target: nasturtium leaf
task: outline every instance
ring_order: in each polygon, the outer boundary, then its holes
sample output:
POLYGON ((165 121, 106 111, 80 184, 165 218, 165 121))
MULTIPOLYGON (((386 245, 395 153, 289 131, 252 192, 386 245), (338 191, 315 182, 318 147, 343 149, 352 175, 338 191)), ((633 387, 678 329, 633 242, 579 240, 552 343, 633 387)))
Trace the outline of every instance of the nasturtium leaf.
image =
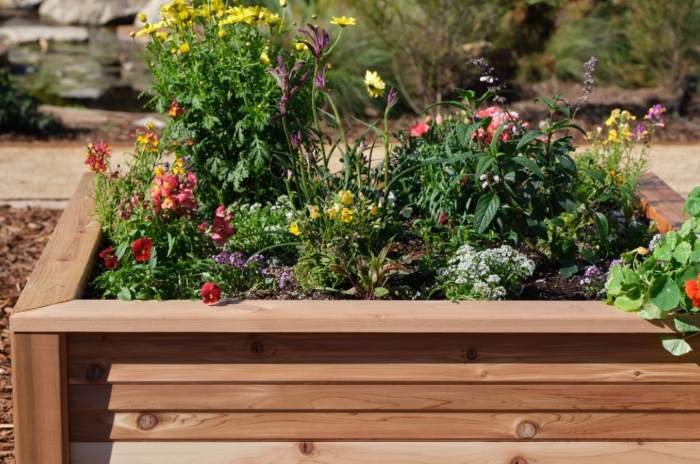
POLYGON ((634 311, 638 310, 641 306, 643 302, 643 298, 633 300, 628 297, 623 295, 616 298, 614 302, 614 306, 623 311, 629 312, 630 311, 634 311))
POLYGON ((700 262, 700 250, 693 250, 690 255, 689 257, 689 261, 692 262, 697 263, 695 262, 700 262))
POLYGON ((688 353, 693 350, 688 343, 684 339, 675 337, 676 336, 664 334, 661 337, 662 344, 665 349, 675 356, 681 356, 688 353))
POLYGON ((657 278, 653 281, 649 289, 651 300, 654 304, 663 310, 669 311, 678 307, 681 296, 680 290, 674 281, 669 276, 665 275, 657 278))
POLYGON ((637 314, 641 317, 647 320, 652 320, 665 319, 668 315, 668 311, 663 310, 650 301, 643 302, 642 308, 637 314))
POLYGON ((694 334, 700 332, 700 328, 681 316, 676 316, 674 323, 676 329, 684 335, 689 335, 694 334))
POLYGON ((497 212, 500 205, 500 199, 496 194, 488 193, 481 196, 478 201, 476 206, 474 218, 474 226, 477 233, 482 233, 486 231, 491 223, 497 212))
POLYGON ((572 263, 568 264, 567 264, 560 268, 559 272, 562 276, 566 278, 570 278, 579 270, 578 266, 572 263))
POLYGON ((685 266, 692 252, 692 248, 689 242, 681 242, 672 253, 673 258, 680 264, 685 266))
POLYGON ((700 216, 700 187, 695 187, 686 200, 685 209, 688 214, 692 216, 696 217, 700 216))
POLYGON ((696 263, 688 266, 683 273, 677 276, 676 281, 676 285, 680 288, 684 288, 685 284, 688 280, 697 280, 700 273, 700 264, 696 263))
POLYGON ((671 244, 665 241, 660 243, 654 248, 653 255, 656 259, 666 261, 671 261, 673 249, 671 244))

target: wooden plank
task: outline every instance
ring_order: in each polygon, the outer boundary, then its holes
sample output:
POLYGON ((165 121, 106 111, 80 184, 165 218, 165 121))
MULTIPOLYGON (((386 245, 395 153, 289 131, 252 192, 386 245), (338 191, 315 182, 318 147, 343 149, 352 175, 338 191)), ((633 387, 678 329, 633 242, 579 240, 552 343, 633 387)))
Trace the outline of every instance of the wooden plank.
POLYGON ((15 315, 11 320, 11 329, 20 332, 100 332, 147 333, 151 332, 290 333, 427 333, 639 333, 656 334, 675 333, 673 318, 650 322, 597 301, 499 301, 454 303, 447 301, 257 301, 253 300, 226 302, 208 306, 196 301, 115 301, 76 300, 15 315))
POLYGON ((388 359, 384 362, 362 363, 281 363, 269 362, 229 364, 206 358, 173 359, 159 363, 148 360, 129 361, 96 359, 70 361, 69 366, 69 384, 115 384, 132 383, 136 384, 209 383, 395 383, 483 383, 506 382, 590 383, 700 383, 700 366, 696 363, 594 363, 565 364, 549 363, 483 363, 479 364, 414 362, 388 359), (103 373, 96 379, 88 379, 89 368, 97 364, 103 373))
POLYGON ((364 463, 385 464, 405 463, 418 464, 505 464, 512 463, 563 464, 696 464, 700 455, 700 443, 694 442, 566 442, 562 443, 528 442, 495 443, 491 442, 446 442, 438 443, 416 442, 407 443, 385 442, 239 442, 235 443, 217 442, 138 442, 92 443, 71 443, 72 464, 189 464, 202 461, 202 457, 206 456, 206 464, 257 463, 296 464, 300 462, 311 464, 360 464, 364 463))
POLYGON ((700 413, 656 412, 478 412, 471 413, 453 412, 396 412, 355 413, 342 412, 242 413, 216 412, 152 412, 145 421, 142 412, 96 413, 92 414, 78 413, 70 415, 70 441, 142 440, 146 441, 161 440, 191 441, 206 440, 341 440, 345 441, 364 440, 522 440, 523 436, 531 440, 700 440, 700 413), (532 429, 523 434, 522 425, 526 421, 532 429))
POLYGON ((12 351, 15 451, 18 464, 68 464, 69 458, 67 392, 65 334, 20 334, 12 333, 11 337, 12 351))
POLYGON ((471 363, 496 362, 589 362, 593 360, 604 360, 608 362, 700 362, 700 350, 694 351, 683 357, 673 357, 660 345, 658 336, 643 334, 520 334, 516 336, 509 334, 374 334, 370 333, 348 334, 223 334, 219 333, 199 334, 97 334, 69 334, 68 339, 68 352, 70 358, 148 358, 218 357, 221 361, 238 362, 269 359, 278 362, 313 362, 312 357, 337 357, 336 362, 355 360, 397 357, 416 360, 421 359, 437 362, 467 362, 471 363))
POLYGON ((69 412, 108 411, 334 411, 348 410, 361 411, 391 410, 454 411, 487 411, 510 410, 565 411, 582 410, 593 411, 658 410, 700 411, 700 398, 697 385, 433 385, 355 385, 299 385, 277 384, 237 385, 128 385, 70 385, 69 390, 69 412))
MULTIPOLYGON (((93 207, 93 202, 89 196, 88 188, 91 184, 91 174, 85 174, 62 215, 26 286, 12 312, 16 314, 58 303, 70 301, 80 297, 90 275, 101 236, 101 227, 94 217, 90 217, 93 207)), ((56 332, 51 329, 44 332, 56 332)))
POLYGON ((664 233, 670 230, 679 229, 682 225, 690 216, 684 213, 685 203, 684 198, 668 186, 666 183, 653 173, 647 173, 639 179, 639 184, 641 196, 641 202, 646 216, 650 219, 657 221, 659 232, 664 233))

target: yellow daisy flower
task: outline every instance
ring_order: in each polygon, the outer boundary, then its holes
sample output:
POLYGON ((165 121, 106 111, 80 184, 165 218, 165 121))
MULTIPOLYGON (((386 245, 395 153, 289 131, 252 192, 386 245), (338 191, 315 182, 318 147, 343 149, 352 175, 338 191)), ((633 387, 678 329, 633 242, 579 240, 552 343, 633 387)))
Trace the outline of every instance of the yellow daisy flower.
POLYGON ((367 69, 364 82, 367 87, 368 94, 373 98, 376 98, 384 94, 385 84, 376 72, 372 72, 367 69))
POLYGON ((342 28, 348 26, 352 26, 356 25, 356 21, 354 17, 344 17, 346 16, 338 17, 332 16, 332 19, 331 24, 337 25, 341 27, 342 28))
POLYGON ((190 45, 186 43, 182 43, 179 48, 179 52, 182 54, 186 54, 190 52, 191 50, 190 45))

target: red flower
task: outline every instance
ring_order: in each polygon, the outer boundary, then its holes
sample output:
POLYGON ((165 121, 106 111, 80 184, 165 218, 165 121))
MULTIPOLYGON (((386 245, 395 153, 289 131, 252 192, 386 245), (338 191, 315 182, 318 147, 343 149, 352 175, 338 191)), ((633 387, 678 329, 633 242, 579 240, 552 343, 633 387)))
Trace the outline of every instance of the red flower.
POLYGON ((689 280, 685 282, 685 290, 687 295, 692 301, 695 308, 700 308, 700 275, 698 275, 698 280, 689 280))
POLYGON ((205 234, 209 226, 210 225, 206 222, 205 222, 198 225, 197 229, 200 234, 203 235, 205 234))
POLYGON ((221 293, 221 289, 219 285, 209 282, 204 284, 201 290, 201 296, 205 304, 212 303, 216 303, 219 299, 221 293))
POLYGON ((142 238, 135 241, 132 246, 132 251, 135 256, 136 261, 148 261, 151 257, 151 249, 153 245, 153 241, 148 238, 142 238))
POLYGON ((105 265, 109 270, 113 270, 117 268, 119 263, 117 258, 113 253, 113 248, 114 247, 110 246, 104 250, 99 253, 99 257, 105 259, 105 265))
POLYGON ((411 130, 410 135, 414 137, 421 137, 427 133, 430 127, 427 123, 419 122, 415 124, 415 125, 411 130))
POLYGON ((446 210, 442 209, 439 214, 438 220, 438 224, 441 226, 445 226, 449 224, 449 218, 447 214, 446 210))

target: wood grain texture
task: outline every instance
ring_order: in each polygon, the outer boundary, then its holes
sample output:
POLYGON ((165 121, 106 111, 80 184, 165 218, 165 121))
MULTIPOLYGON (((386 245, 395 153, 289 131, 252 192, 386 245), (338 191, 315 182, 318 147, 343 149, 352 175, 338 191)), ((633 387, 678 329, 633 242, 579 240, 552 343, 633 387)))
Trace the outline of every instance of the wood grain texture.
MULTIPOLYGON (((266 361, 283 362, 318 362, 319 355, 327 359, 331 357, 338 362, 376 361, 381 358, 400 358, 438 362, 492 363, 517 362, 607 362, 665 362, 674 363, 700 362, 700 351, 694 351, 683 357, 673 357, 660 345, 658 336, 646 334, 520 334, 516 337, 510 334, 424 334, 419 333, 299 334, 224 334, 218 333, 196 334, 68 334, 68 355, 75 358, 89 358, 112 357, 137 359, 159 357, 180 359, 194 356, 232 362, 266 361)), ((690 338, 691 345, 697 343, 690 338)))
POLYGON ((123 301, 75 300, 15 315, 11 320, 11 329, 20 332, 116 332, 131 333, 176 332, 205 333, 209 332, 240 333, 320 333, 545 333, 639 333, 658 334, 675 333, 673 318, 651 322, 596 301, 499 301, 454 303, 446 301, 289 301, 252 300, 220 303, 208 306, 196 301, 123 301))
POLYGON ((88 189, 91 184, 91 174, 85 174, 81 180, 66 209, 63 213, 52 235, 14 309, 13 313, 17 314, 31 310, 73 300, 80 297, 90 275, 101 236, 101 227, 91 215, 94 202, 90 199, 88 189))
POLYGON ((614 363, 596 362, 572 364, 564 363, 483 363, 479 364, 414 362, 387 359, 382 362, 335 363, 331 361, 311 363, 277 363, 273 361, 253 363, 228 363, 224 359, 190 358, 165 360, 141 360, 137 361, 101 358, 70 360, 69 365, 69 384, 107 384, 238 383, 481 383, 508 382, 589 383, 700 383, 700 366, 696 363, 614 363), (88 380, 87 371, 96 363, 104 373, 96 380, 88 380))
POLYGON ((65 341, 65 334, 22 334, 12 333, 12 353, 15 449, 18 464, 69 464, 69 459, 67 391, 65 341))
POLYGON ((69 408, 70 412, 138 411, 344 411, 412 410, 417 411, 497 411, 501 410, 572 411, 576 410, 591 411, 671 411, 700 411, 700 398, 697 385, 444 385, 298 385, 276 384, 240 385, 129 385, 70 385, 69 390, 69 408))
POLYGON ((700 440, 700 413, 654 412, 485 412, 464 413, 459 412, 395 412, 354 413, 343 412, 241 413, 219 412, 150 412, 156 419, 156 425, 146 431, 137 424, 142 412, 100 413, 76 413, 70 415, 70 441, 153 440, 194 441, 201 440, 300 440, 305 441, 328 440, 396 440, 419 441, 442 440, 522 440, 516 432, 519 425, 526 421, 534 425, 536 432, 532 440, 670 440, 700 440))
POLYGON ((684 213, 685 203, 684 198, 669 187, 666 183, 653 173, 647 173, 639 179, 642 206, 648 218, 657 221, 659 232, 664 233, 670 230, 679 229, 682 225, 690 216, 684 213))
POLYGON ((407 463, 416 464, 508 464, 519 458, 525 463, 553 464, 696 464, 700 455, 700 443, 684 442, 568 442, 561 443, 529 442, 494 443, 490 442, 395 443, 377 442, 319 442, 315 443, 283 442, 239 442, 235 443, 213 442, 138 442, 92 443, 71 443, 72 464, 190 464, 204 462, 202 457, 206 456, 206 464, 258 464, 262 463, 295 464, 302 462, 309 464, 360 464, 364 463, 385 464, 407 463))

